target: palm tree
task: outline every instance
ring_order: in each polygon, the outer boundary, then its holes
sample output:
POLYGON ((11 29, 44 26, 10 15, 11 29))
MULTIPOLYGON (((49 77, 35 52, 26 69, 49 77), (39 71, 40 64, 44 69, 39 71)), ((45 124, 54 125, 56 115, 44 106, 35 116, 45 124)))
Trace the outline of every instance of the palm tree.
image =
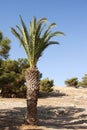
POLYGON ((25 119, 27 124, 33 125, 37 125, 38 121, 37 114, 37 105, 39 89, 40 79, 40 73, 37 67, 37 63, 39 59, 42 55, 43 51, 50 45, 55 44, 59 44, 58 42, 54 41, 50 41, 51 38, 58 35, 64 35, 64 33, 60 32, 52 32, 51 29, 52 28, 57 24, 54 23, 50 24, 44 31, 44 29, 47 23, 47 19, 45 18, 43 18, 38 21, 37 21, 35 16, 31 22, 30 21, 29 31, 28 31, 24 22, 21 16, 20 15, 21 28, 18 26, 16 26, 17 31, 13 28, 11 28, 12 33, 19 39, 20 43, 23 47, 27 55, 30 66, 26 71, 25 75, 27 90, 27 110, 26 119, 25 119))

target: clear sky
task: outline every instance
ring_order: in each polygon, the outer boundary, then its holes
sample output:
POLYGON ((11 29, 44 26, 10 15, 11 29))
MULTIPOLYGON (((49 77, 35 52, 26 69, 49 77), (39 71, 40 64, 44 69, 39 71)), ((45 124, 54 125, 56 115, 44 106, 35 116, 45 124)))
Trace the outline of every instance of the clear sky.
POLYGON ((10 30, 10 27, 14 27, 17 25, 21 26, 20 25, 19 15, 21 15, 26 24, 27 27, 29 27, 29 22, 32 20, 33 16, 36 16, 38 20, 43 17, 45 17, 48 19, 49 23, 55 22, 57 25, 55 29, 63 32, 67 35, 63 37, 62 36, 56 37, 55 36, 55 41, 61 42, 60 43, 60 45, 51 46, 45 50, 42 57, 40 59, 38 63, 38 67, 42 74, 43 74, 43 78, 46 78, 53 79, 56 86, 65 86, 64 81, 69 78, 76 77, 78 77, 79 81, 83 77, 86 72, 87 74, 87 0, 0 0, 0 30, 3 32, 4 36, 8 36, 11 41, 11 45, 10 58, 12 59, 25 58, 26 56, 25 52, 24 52, 23 48, 21 48, 18 41, 13 35, 10 30))

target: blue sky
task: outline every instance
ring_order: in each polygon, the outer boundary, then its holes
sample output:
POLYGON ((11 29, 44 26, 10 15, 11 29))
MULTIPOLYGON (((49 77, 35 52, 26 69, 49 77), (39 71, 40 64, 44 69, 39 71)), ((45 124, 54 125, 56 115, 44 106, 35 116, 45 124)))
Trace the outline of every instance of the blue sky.
POLYGON ((63 32, 67 35, 63 37, 61 36, 57 37, 56 36, 54 40, 60 42, 60 45, 51 46, 45 50, 42 57, 40 59, 38 63, 38 67, 42 74, 43 74, 43 78, 46 78, 53 79, 56 86, 65 86, 64 81, 69 78, 76 77, 78 77, 79 81, 83 77, 86 72, 87 74, 87 60, 86 62, 87 56, 87 0, 0 0, 0 29, 3 33, 3 34, 11 39, 11 45, 10 58, 13 59, 23 58, 27 57, 22 47, 20 47, 19 42, 13 35, 10 30, 10 27, 15 27, 16 25, 20 25, 19 15, 21 15, 26 24, 27 27, 29 27, 29 22, 32 20, 33 16, 36 16, 38 20, 43 17, 45 17, 48 19, 49 23, 55 22, 57 25, 55 29, 63 32))

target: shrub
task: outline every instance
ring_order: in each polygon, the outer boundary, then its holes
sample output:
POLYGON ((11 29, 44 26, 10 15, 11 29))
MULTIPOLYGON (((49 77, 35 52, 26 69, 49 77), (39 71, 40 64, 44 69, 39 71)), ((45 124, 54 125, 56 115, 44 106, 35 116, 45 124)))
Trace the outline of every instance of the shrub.
POLYGON ((49 80, 48 78, 41 80, 40 85, 40 92, 52 92, 53 91, 54 81, 53 80, 49 80))
POLYGON ((86 74, 82 77, 82 81, 78 83, 79 85, 80 86, 84 88, 87 88, 87 74, 86 74))
POLYGON ((65 82, 65 84, 69 87, 73 87, 77 88, 78 86, 78 78, 77 77, 73 77, 75 78, 67 79, 65 82))

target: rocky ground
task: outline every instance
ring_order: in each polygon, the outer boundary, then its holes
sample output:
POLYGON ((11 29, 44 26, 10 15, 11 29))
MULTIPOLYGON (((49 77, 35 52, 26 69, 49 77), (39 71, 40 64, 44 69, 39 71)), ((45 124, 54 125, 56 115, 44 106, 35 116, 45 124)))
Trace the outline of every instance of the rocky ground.
POLYGON ((39 98, 38 103, 38 112, 39 122, 39 126, 34 126, 36 127, 25 125, 24 122, 24 118, 26 111, 26 99, 10 98, 0 98, 0 130, 59 130, 57 129, 66 130, 87 130, 87 89, 79 89, 69 88, 55 87, 55 93, 51 93, 48 97, 44 98, 39 98))

